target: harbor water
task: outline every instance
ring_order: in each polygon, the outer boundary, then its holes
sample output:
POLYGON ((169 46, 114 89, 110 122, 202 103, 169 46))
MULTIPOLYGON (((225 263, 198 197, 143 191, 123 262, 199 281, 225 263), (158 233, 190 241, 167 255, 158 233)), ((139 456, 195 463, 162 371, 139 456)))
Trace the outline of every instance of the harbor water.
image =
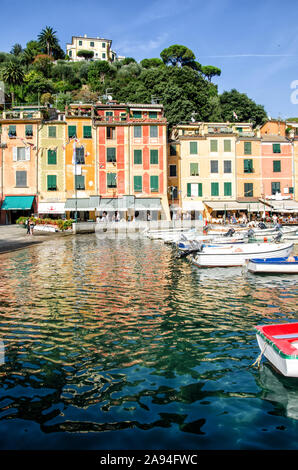
POLYGON ((263 358, 260 368, 251 367, 260 352, 255 337, 254 325, 267 323, 297 321, 297 276, 255 276, 240 268, 222 268, 198 269, 186 259, 177 259, 171 246, 144 238, 116 237, 109 239, 90 234, 62 238, 1 255, 0 274, 0 337, 4 350, 0 373, 0 449, 194 449, 297 449, 298 417, 298 380, 280 377, 263 358))

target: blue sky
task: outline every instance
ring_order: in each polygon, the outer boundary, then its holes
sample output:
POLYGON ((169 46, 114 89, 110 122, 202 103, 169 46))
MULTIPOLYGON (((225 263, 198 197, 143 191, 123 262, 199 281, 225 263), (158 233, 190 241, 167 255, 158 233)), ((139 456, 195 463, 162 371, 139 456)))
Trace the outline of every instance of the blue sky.
POLYGON ((33 0, 0 0, 1 11, 5 13, 6 22, 1 21, 0 51, 9 51, 14 43, 21 43, 24 48, 28 40, 35 39, 44 26, 52 26, 57 32, 61 47, 65 49, 66 43, 70 41, 72 35, 98 36, 113 40, 113 47, 118 54, 133 57, 138 61, 144 58, 157 57, 163 49, 173 44, 183 44, 193 50, 198 61, 204 65, 214 65, 222 69, 222 76, 215 80, 220 92, 234 88, 246 94, 258 103, 263 105, 270 116, 284 118, 298 116, 298 104, 291 103, 291 83, 298 78, 298 0, 289 0, 285 3, 278 0, 155 0, 144 2, 133 0, 115 0, 111 2, 99 0, 52 0, 48 2, 33 0))

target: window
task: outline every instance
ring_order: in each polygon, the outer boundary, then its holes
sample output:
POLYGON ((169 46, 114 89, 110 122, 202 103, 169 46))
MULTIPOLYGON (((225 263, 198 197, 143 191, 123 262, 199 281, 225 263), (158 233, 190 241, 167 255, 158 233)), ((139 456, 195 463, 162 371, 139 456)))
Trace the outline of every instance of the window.
POLYGON ((90 47, 94 47, 94 42, 92 40, 90 43, 90 47))
POLYGON ((114 140, 116 137, 116 128, 114 127, 107 127, 106 130, 106 138, 109 140, 114 140))
POLYGON ((142 164, 142 150, 138 149, 134 150, 134 164, 142 164))
POLYGON ((252 147, 251 142, 244 142, 244 155, 251 155, 252 153, 252 147))
POLYGON ((84 190, 85 188, 85 176, 81 175, 75 175, 75 186, 77 190, 84 190))
POLYGON ((152 119, 157 119, 157 112, 150 111, 149 114, 149 118, 152 119))
POLYGON ((112 162, 112 163, 116 162, 116 148, 113 148, 111 147, 106 149, 107 162, 112 162))
POLYGON ((16 187, 27 187, 27 171, 16 171, 16 187))
POLYGON ((75 152, 75 163, 78 164, 85 164, 85 162, 84 147, 82 146, 80 147, 76 147, 75 152))
POLYGON ((232 161, 230 160, 224 160, 224 173, 232 173, 232 161))
POLYGON ((83 126, 83 138, 92 138, 92 130, 91 126, 83 126))
POLYGON ((289 193, 292 194, 294 193, 294 187, 289 187, 289 193))
POLYGON ((244 183, 244 197, 253 197, 253 183, 244 183))
POLYGON ((77 136, 76 133, 76 126, 68 126, 68 138, 75 138, 77 136))
POLYGON ((16 137, 17 133, 16 135, 16 125, 9 125, 9 132, 8 130, 9 137, 16 137))
POLYGON ((134 176, 134 191, 137 192, 142 192, 142 176, 134 176))
POLYGON ((24 147, 17 147, 16 150, 17 155, 16 158, 17 161, 25 161, 26 159, 26 148, 24 147))
POLYGON ((48 137, 51 138, 56 138, 56 126, 49 126, 48 129, 48 137))
POLYGON ((218 173, 218 160, 211 160, 210 163, 210 172, 213 173, 218 173))
POLYGON ((126 113, 122 112, 121 114, 120 112, 120 117, 121 121, 126 121, 127 115, 126 113))
POLYGON ((142 118, 142 112, 140 111, 133 111, 132 113, 132 117, 135 118, 139 119, 142 118))
POLYGON ((244 159, 244 173, 253 173, 253 160, 251 159, 244 159))
POLYGON ((158 136, 158 126, 150 126, 150 137, 153 138, 157 138, 158 136))
POLYGON ((102 53, 102 58, 105 59, 106 58, 106 54, 104 53, 102 53))
POLYGON ((210 142, 210 151, 213 152, 218 152, 218 141, 213 139, 211 139, 210 142))
POLYGON ((273 161, 273 172, 281 172, 281 162, 280 160, 277 160, 273 161))
POLYGON ((106 44, 104 43, 102 43, 102 48, 105 48, 106 46, 106 44))
POLYGON ((177 155, 177 151, 176 144, 170 144, 170 156, 175 156, 177 155))
POLYGON ((116 173, 107 173, 107 187, 110 188, 116 188, 117 186, 117 182, 116 184, 117 178, 117 177, 116 173))
POLYGON ((218 196, 219 194, 219 183, 215 182, 212 182, 211 185, 211 196, 218 196))
POLYGON ((57 179, 56 175, 47 175, 47 190, 50 191, 56 191, 57 189, 57 179))
POLYGON ((197 142, 190 142, 190 154, 196 154, 198 153, 197 148, 197 142))
POLYGON ((113 116, 113 112, 111 111, 106 111, 105 114, 106 118, 114 117, 113 116))
POLYGON ((202 197, 202 183, 187 183, 187 197, 202 197))
POLYGON ((281 153, 281 151, 280 144, 273 144, 273 153, 281 153))
POLYGON ((49 148, 48 153, 48 163, 49 165, 56 164, 57 162, 57 157, 56 150, 50 150, 49 148))
POLYGON ((230 182, 224 182, 224 196, 231 196, 232 194, 232 183, 230 182))
POLYGON ((150 188, 151 192, 158 192, 159 190, 159 177, 154 175, 155 176, 151 175, 153 176, 150 176, 150 188))
POLYGON ((72 51, 70 49, 68 52, 69 57, 72 57, 72 51))
POLYGON ((271 185, 272 195, 275 195, 276 193, 280 193, 280 182, 272 182, 271 185))
POLYGON ((158 164, 158 150, 154 149, 150 149, 150 164, 158 164))
POLYGON ((82 46, 82 42, 83 41, 79 40, 79 46, 82 46))
POLYGON ((224 152, 231 152, 231 140, 224 140, 224 152))
POLYGON ((169 166, 170 172, 170 177, 175 177, 177 176, 176 165, 171 165, 169 166))
POLYGON ((142 126, 134 126, 134 138, 141 138, 142 136, 142 126))
POLYGON ((30 125, 26 125, 25 128, 25 136, 28 137, 32 137, 33 135, 33 127, 30 123, 30 125))
POLYGON ((190 176, 199 176, 199 172, 198 163, 190 163, 190 176))

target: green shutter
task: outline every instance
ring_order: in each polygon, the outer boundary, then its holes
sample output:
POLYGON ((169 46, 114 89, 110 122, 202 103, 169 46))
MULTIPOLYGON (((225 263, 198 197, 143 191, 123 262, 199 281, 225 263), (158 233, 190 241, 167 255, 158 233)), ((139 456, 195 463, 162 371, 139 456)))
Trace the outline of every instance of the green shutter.
POLYGON ((231 140, 224 140, 224 152, 231 152, 231 140))
POLYGON ((47 189, 50 190, 55 190, 57 189, 56 178, 57 178, 56 175, 47 175, 47 189))
POLYGON ((187 183, 187 197, 191 197, 191 183, 187 183))
POLYGON ((251 155, 252 153, 252 147, 251 142, 244 142, 244 154, 247 155, 251 155))
POLYGON ((224 185, 224 196, 231 196, 232 194, 232 183, 230 182, 225 182, 224 185))
POLYGON ((142 118, 142 112, 140 111, 133 111, 133 118, 138 118, 138 119, 142 118))
POLYGON ((68 138, 72 138, 76 137, 76 126, 71 125, 73 126, 68 126, 68 138))
POLYGON ((190 176, 197 176, 199 175, 198 164, 199 163, 190 163, 190 176))
POLYGON ((154 112, 150 111, 149 114, 149 118, 152 119, 157 119, 157 112, 154 112))
POLYGON ((25 130, 25 135, 28 136, 33 136, 33 127, 30 123, 29 125, 26 125, 25 130))
POLYGON ((211 196, 218 196, 219 194, 219 183, 215 182, 213 183, 211 183, 211 196))
POLYGON ((9 136, 13 136, 12 137, 16 136, 16 125, 9 125, 9 130, 8 132, 9 136))
POLYGON ((150 164, 158 164, 158 150, 152 149, 150 151, 150 164))
POLYGON ((107 153, 107 162, 116 162, 116 148, 108 148, 106 149, 107 153))
POLYGON ((151 175, 153 176, 150 176, 150 188, 151 192, 158 192, 159 190, 159 177, 154 175, 155 176, 151 175))
POLYGON ((114 188, 116 188, 117 187, 116 182, 116 173, 107 173, 107 187, 114 188))
POLYGON ((213 152, 217 152, 218 150, 218 141, 213 139, 211 139, 210 142, 210 151, 213 152))
POLYGON ((158 136, 158 126, 150 126, 150 137, 153 138, 157 138, 158 136))
POLYGON ((244 159, 244 173, 252 173, 253 171, 253 160, 251 159, 244 159))
POLYGON ((134 176, 134 191, 137 192, 142 192, 142 176, 134 176))
POLYGON ((92 136, 92 130, 91 126, 83 126, 83 138, 91 138, 92 136))
POLYGON ((48 129, 48 137, 51 138, 56 138, 56 126, 49 126, 48 129))
POLYGON ((280 144, 273 144, 273 153, 281 153, 281 151, 280 144))
POLYGON ((138 149, 135 149, 134 152, 134 164, 142 164, 142 150, 138 149))
POLYGON ((202 197, 203 193, 202 195, 202 183, 198 183, 198 196, 201 197, 202 197))
POLYGON ((190 142, 190 154, 195 154, 199 153, 197 151, 197 142, 190 142))
POLYGON ((81 189, 85 189, 85 176, 81 175, 75 175, 75 181, 76 189, 80 190, 81 189))
POLYGON ((56 150, 50 150, 49 148, 48 153, 48 163, 49 165, 56 164, 57 162, 57 157, 56 150))
POLYGON ((244 183, 244 197, 253 197, 253 183, 244 183))
POLYGON ((281 162, 280 160, 277 160, 273 161, 273 172, 281 172, 281 162))

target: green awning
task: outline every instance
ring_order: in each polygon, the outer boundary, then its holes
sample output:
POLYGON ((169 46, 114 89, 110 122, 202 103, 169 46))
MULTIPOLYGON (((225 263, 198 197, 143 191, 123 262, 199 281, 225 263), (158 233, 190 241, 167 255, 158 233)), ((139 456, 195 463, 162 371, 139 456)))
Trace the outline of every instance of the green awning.
POLYGON ((35 196, 6 196, 2 205, 1 210, 27 210, 31 209, 33 203, 34 197, 35 196))

